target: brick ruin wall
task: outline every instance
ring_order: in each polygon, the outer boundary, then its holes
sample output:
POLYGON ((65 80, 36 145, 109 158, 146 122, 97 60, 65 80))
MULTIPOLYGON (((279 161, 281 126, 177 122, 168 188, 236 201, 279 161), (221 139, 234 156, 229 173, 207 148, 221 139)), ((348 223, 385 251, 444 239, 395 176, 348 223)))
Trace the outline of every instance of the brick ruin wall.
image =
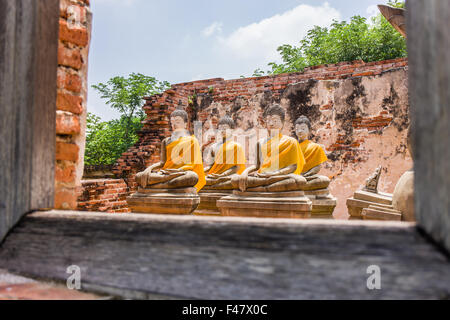
POLYGON ((96 211, 112 213, 127 213, 131 212, 127 205, 126 199, 129 190, 127 185, 123 179, 95 179, 91 180, 82 180, 82 190, 78 197, 78 205, 77 210, 82 211, 96 211))
POLYGON ((409 112, 407 78, 407 58, 367 63, 361 61, 345 62, 332 65, 324 65, 307 68, 304 72, 261 77, 239 79, 226 81, 220 78, 177 84, 161 94, 145 98, 144 109, 147 115, 139 142, 122 155, 113 168, 113 173, 126 182, 131 192, 136 189, 135 174, 159 159, 161 140, 170 135, 169 115, 180 104, 184 106, 190 115, 190 130, 196 121, 203 123, 203 133, 199 137, 204 145, 208 142, 209 133, 213 132, 219 118, 227 113, 237 121, 236 135, 246 148, 246 155, 249 163, 254 161, 253 147, 263 127, 263 111, 272 104, 279 103, 288 113, 284 134, 293 135, 293 123, 301 115, 309 116, 313 124, 313 135, 312 140, 323 145, 330 160, 320 172, 332 179, 330 190, 338 199, 335 218, 347 219, 346 199, 362 186, 367 178, 381 164, 384 168, 380 183, 380 191, 393 192, 396 183, 402 174, 414 165, 406 147, 406 138, 409 121, 409 112))
POLYGON ((58 55, 56 118, 56 148, 55 209, 77 209, 77 192, 80 192, 83 169, 87 107, 87 80, 88 58, 92 16, 89 6, 89 0, 60 0, 59 40, 58 55))

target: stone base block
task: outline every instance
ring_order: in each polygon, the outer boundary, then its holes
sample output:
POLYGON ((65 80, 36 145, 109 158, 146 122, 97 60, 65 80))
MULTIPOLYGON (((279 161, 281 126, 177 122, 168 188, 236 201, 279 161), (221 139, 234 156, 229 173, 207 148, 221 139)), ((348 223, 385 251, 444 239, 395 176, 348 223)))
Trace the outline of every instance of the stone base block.
POLYGON ((270 193, 248 192, 233 191, 233 194, 217 201, 217 206, 224 217, 225 216, 258 217, 267 218, 293 218, 302 219, 311 218, 312 204, 310 200, 305 195, 303 191, 270 193))
POLYGON ((329 189, 324 189, 320 190, 310 191, 305 191, 305 195, 311 200, 312 204, 312 218, 317 219, 333 219, 333 212, 337 205, 337 199, 330 194, 329 189))
POLYGON ((347 204, 348 212, 352 220, 356 219, 360 220, 364 219, 363 210, 368 208, 371 206, 377 206, 387 208, 387 209, 392 208, 392 194, 382 193, 376 193, 360 190, 355 192, 354 197, 347 200, 347 204))
POLYGON ((206 216, 220 216, 221 212, 217 206, 217 201, 225 197, 229 196, 233 194, 233 190, 202 190, 199 194, 200 199, 200 203, 198 207, 194 212, 195 215, 206 216))
POLYGON ((402 212, 395 210, 392 208, 383 207, 374 205, 369 206, 369 207, 362 210, 362 214, 363 220, 374 220, 397 221, 401 221, 402 219, 402 212))
POLYGON ((200 199, 195 188, 171 189, 157 189, 139 188, 138 192, 127 198, 127 202, 130 208, 133 213, 162 214, 187 215, 192 214, 198 206, 200 202, 200 199))

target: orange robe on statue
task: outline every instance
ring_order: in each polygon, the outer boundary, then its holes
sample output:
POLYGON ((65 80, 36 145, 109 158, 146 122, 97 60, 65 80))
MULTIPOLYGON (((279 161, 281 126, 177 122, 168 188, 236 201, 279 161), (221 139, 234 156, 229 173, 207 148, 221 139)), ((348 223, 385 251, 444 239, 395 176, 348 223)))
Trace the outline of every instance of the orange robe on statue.
POLYGON ((303 171, 305 160, 296 139, 280 134, 280 135, 267 141, 262 147, 261 153, 262 151, 263 162, 259 171, 257 172, 262 173, 275 171, 296 164, 297 168, 294 174, 300 175, 303 171))
POLYGON ((215 156, 215 160, 214 164, 209 171, 208 174, 221 174, 232 168, 237 166, 238 168, 237 174, 242 174, 246 167, 245 164, 246 161, 244 151, 241 145, 233 141, 226 141, 221 147, 215 156))
POLYGON ((299 144, 299 146, 306 162, 304 167, 302 173, 304 173, 321 164, 327 161, 328 159, 323 148, 319 144, 306 140, 299 144))
POLYGON ((204 172, 201 151, 198 141, 194 136, 184 136, 166 146, 166 161, 163 170, 170 169, 181 169, 185 171, 194 171, 198 176, 198 182, 195 186, 198 192, 205 186, 206 182, 205 174, 204 172))

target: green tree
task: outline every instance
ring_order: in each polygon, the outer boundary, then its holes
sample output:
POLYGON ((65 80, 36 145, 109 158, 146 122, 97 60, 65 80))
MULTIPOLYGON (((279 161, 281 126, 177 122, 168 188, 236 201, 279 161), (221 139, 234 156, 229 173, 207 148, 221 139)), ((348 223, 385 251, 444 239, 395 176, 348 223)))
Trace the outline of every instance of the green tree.
POLYGON ((117 159, 131 146, 137 142, 139 138, 137 133, 142 127, 141 118, 137 117, 133 117, 131 120, 131 127, 128 127, 128 138, 125 140, 125 132, 127 129, 128 123, 128 119, 123 116, 120 118, 105 122, 102 122, 100 117, 88 112, 87 121, 87 131, 85 157, 85 165, 107 165, 114 164, 117 159))
POLYGON ((101 98, 106 99, 106 104, 117 111, 121 114, 120 118, 105 122, 102 122, 100 118, 92 113, 88 113, 87 122, 87 129, 85 159, 85 164, 90 165, 107 165, 114 164, 117 159, 133 145, 138 141, 138 133, 142 128, 142 122, 145 118, 145 114, 142 108, 143 102, 143 97, 160 93, 169 88, 170 84, 164 81, 159 81, 155 78, 136 73, 132 73, 127 78, 118 76, 111 79, 105 84, 101 83, 91 86, 101 93, 101 98))
POLYGON ((138 73, 132 73, 127 78, 120 76, 111 78, 106 84, 102 83, 91 86, 101 94, 101 98, 106 99, 106 104, 112 108, 120 112, 122 119, 123 117, 125 128, 124 139, 129 143, 131 142, 133 125, 132 119, 137 116, 143 120, 145 116, 144 112, 141 107, 143 102, 143 97, 146 96, 157 94, 169 88, 170 84, 165 81, 159 81, 155 78, 138 73))
MULTIPOLYGON (((335 19, 329 28, 316 26, 308 32, 305 38, 301 40, 299 46, 285 45, 280 46, 277 50, 281 54, 282 63, 273 62, 269 63, 271 70, 266 71, 266 74, 277 74, 302 71, 306 67, 323 64, 331 64, 345 61, 362 60, 366 62, 392 59, 407 56, 406 41, 390 24, 381 14, 373 17, 370 24, 365 17, 357 16, 352 17, 349 22, 345 21, 338 22, 335 19)), ((389 5, 397 7, 404 7, 404 2, 395 0, 388 2, 389 5)), ((265 74, 261 69, 257 69, 252 76, 260 76, 265 74)))

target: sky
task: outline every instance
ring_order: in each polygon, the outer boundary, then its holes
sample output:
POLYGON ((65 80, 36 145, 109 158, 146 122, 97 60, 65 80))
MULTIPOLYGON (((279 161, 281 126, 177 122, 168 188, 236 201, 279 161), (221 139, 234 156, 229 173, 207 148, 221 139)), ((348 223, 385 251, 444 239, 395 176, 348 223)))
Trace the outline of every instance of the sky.
POLYGON ((89 56, 88 93, 88 111, 100 116, 105 121, 120 117, 118 113, 111 109, 91 86, 101 82, 105 83, 114 76, 126 76, 133 72, 140 73, 170 82, 171 84, 213 78, 235 79, 241 76, 251 76, 256 68, 268 70, 267 64, 272 61, 281 62, 276 48, 283 44, 297 45, 309 29, 316 25, 327 26, 331 24, 333 19, 346 20, 355 15, 370 17, 378 13, 376 5, 387 1, 380 0, 247 0, 94 0, 90 2, 93 15, 93 29, 89 56))

